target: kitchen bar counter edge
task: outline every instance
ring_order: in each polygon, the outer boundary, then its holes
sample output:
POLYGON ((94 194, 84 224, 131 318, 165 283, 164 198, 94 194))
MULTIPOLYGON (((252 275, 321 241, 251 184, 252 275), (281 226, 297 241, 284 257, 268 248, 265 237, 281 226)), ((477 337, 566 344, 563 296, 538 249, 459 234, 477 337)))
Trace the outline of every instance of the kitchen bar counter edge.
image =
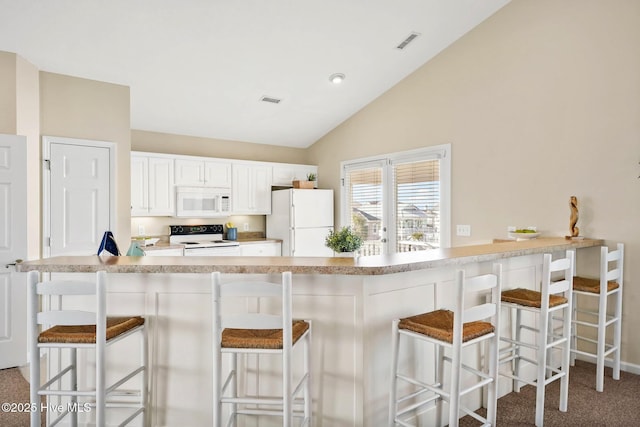
POLYGON ((604 239, 568 239, 561 237, 540 238, 523 241, 505 242, 385 255, 352 258, 296 257, 160 257, 92 256, 62 256, 24 262, 17 266, 18 271, 63 272, 93 272, 103 270, 112 273, 206 273, 217 271, 224 273, 251 274, 268 274, 289 271, 298 274, 384 275, 426 269, 468 264, 570 249, 586 248, 603 245, 604 239))

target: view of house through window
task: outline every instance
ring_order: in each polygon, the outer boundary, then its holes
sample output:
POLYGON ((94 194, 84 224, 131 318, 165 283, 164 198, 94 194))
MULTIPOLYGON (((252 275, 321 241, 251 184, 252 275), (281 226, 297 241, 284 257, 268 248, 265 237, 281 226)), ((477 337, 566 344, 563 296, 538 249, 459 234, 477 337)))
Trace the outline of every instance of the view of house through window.
POLYGON ((417 251, 448 246, 449 227, 448 214, 450 164, 449 145, 402 153, 391 154, 380 158, 343 162, 342 173, 342 221, 362 237, 365 243, 360 251, 361 255, 372 255, 399 252, 417 251))

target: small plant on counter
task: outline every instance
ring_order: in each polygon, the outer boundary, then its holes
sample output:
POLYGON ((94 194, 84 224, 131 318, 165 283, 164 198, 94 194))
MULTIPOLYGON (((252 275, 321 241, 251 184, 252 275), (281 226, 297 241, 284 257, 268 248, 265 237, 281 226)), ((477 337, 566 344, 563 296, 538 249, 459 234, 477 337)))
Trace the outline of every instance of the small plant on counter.
POLYGON ((332 230, 326 238, 325 241, 325 245, 336 252, 355 252, 363 245, 363 241, 361 237, 353 232, 349 226, 345 226, 337 232, 332 230))
POLYGON ((308 173, 307 176, 307 180, 310 181, 316 181, 316 174, 314 173, 308 173))

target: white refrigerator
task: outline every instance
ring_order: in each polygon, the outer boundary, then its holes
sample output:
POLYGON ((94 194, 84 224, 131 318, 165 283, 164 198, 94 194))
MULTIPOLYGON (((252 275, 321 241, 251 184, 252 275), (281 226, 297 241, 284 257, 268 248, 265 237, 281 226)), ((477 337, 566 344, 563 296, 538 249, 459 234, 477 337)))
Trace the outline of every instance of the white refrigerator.
POLYGON ((272 191, 272 213, 266 216, 266 237, 282 239, 282 256, 308 256, 329 257, 333 256, 333 251, 325 246, 325 239, 333 227, 334 206, 333 197, 333 190, 321 189, 286 189, 272 191))

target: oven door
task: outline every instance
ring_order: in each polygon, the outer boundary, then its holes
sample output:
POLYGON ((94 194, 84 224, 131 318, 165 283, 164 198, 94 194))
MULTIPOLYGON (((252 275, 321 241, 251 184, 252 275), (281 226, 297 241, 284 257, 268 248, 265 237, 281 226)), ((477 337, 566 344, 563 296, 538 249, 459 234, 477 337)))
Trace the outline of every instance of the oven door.
POLYGON ((233 246, 220 246, 214 247, 192 248, 185 248, 184 253, 185 256, 240 256, 240 248, 238 244, 233 246))

